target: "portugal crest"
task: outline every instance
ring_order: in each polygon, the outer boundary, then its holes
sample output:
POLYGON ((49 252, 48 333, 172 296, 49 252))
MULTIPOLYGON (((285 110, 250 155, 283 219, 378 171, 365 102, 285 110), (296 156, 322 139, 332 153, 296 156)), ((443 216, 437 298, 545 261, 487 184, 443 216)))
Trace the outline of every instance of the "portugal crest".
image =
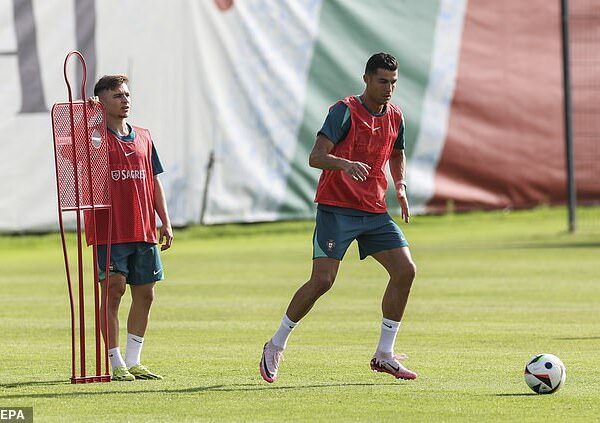
POLYGON ((326 247, 328 252, 332 252, 334 250, 335 246, 335 241, 331 239, 329 239, 326 244, 326 247))

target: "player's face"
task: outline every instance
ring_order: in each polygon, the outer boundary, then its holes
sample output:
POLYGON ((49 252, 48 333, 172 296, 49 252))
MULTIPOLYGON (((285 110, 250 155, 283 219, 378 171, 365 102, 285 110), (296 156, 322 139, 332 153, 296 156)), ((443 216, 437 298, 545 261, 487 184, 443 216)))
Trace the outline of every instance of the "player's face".
POLYGON ((398 70, 392 71, 385 69, 378 68, 374 74, 364 74, 364 81, 366 84, 366 93, 370 99, 378 104, 383 105, 389 102, 395 89, 398 77, 398 70))
POLYGON ((106 111, 107 116, 117 119, 123 119, 128 118, 131 104, 130 93, 127 84, 124 83, 113 90, 106 90, 101 93, 100 100, 106 111))

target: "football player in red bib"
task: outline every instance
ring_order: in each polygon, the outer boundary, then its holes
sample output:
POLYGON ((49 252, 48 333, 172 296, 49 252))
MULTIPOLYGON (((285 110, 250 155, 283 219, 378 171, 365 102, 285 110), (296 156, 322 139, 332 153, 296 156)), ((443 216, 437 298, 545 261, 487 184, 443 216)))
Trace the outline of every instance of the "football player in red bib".
POLYGON ((275 381, 288 338, 294 328, 320 298, 334 283, 341 260, 352 241, 357 240, 361 260, 370 255, 386 269, 390 278, 382 302, 382 318, 380 340, 370 363, 372 371, 388 373, 400 379, 415 379, 418 375, 400 363, 407 356, 394 353, 395 342, 416 271, 404 234, 388 213, 385 198, 387 179, 385 168, 389 165, 403 220, 408 224, 410 215, 406 194, 404 140, 404 119, 400 108, 390 102, 398 77, 397 60, 387 53, 378 53, 368 59, 363 77, 366 87, 361 95, 347 97, 332 106, 322 128, 318 133, 309 160, 310 166, 323 170, 317 188, 315 200, 317 204, 316 226, 313 238, 313 264, 310 279, 296 291, 278 329, 264 347, 260 363, 261 377, 270 384, 275 381))
MULTIPOLYGON (((108 307, 109 355, 113 371, 112 380, 129 381, 137 379, 162 379, 162 377, 152 372, 139 361, 149 318, 150 308, 154 298, 154 283, 163 279, 164 275, 157 242, 161 244, 161 250, 169 249, 174 238, 167 208, 165 194, 159 176, 163 169, 148 129, 128 124, 127 119, 130 113, 131 101, 127 75, 106 75, 95 84, 94 93, 105 108, 108 128, 109 161, 111 173, 112 223, 108 304, 102 304, 102 313, 108 307), (121 299, 125 292, 127 283, 130 287, 132 301, 127 322, 127 342, 125 359, 121 354, 119 344, 119 327, 118 312, 121 299), (162 222, 157 241, 156 213, 162 222)), ((105 295, 106 238, 101 238, 102 230, 95 233, 86 226, 87 243, 98 245, 98 262, 103 300, 105 295)), ((96 214, 96 224, 99 228, 108 226, 108 213, 99 210, 96 214)))

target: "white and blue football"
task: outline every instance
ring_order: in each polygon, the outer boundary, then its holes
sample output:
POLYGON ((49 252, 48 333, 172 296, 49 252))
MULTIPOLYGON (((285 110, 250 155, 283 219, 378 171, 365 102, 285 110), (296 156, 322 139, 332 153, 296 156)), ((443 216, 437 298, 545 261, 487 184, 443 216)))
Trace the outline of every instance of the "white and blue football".
POLYGON ((525 368, 524 375, 526 384, 535 392, 539 394, 550 394, 555 392, 562 387, 565 382, 566 376, 566 368, 562 361, 557 356, 550 354, 538 354, 530 359, 525 368))

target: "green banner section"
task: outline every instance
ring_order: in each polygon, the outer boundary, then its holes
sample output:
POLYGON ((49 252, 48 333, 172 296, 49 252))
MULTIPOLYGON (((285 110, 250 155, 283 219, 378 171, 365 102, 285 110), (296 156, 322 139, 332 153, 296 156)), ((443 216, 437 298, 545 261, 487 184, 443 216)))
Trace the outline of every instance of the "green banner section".
MULTIPOLYGON (((434 41, 434 34, 440 5, 438 0, 415 2, 392 0, 381 0, 377 2, 367 2, 360 0, 333 0, 322 3, 318 37, 315 46, 309 76, 303 120, 299 130, 297 147, 288 178, 286 197, 280 210, 281 218, 311 217, 314 212, 313 199, 320 171, 308 167, 308 156, 314 144, 316 133, 320 128, 331 105, 347 95, 360 94, 364 88, 362 77, 367 59, 374 53, 382 51, 395 55, 399 63, 399 78, 393 101, 403 109, 406 122, 406 149, 409 160, 419 132, 424 95, 428 80, 434 41)), ((388 198, 388 204, 392 210, 396 208, 395 200, 388 198)))

